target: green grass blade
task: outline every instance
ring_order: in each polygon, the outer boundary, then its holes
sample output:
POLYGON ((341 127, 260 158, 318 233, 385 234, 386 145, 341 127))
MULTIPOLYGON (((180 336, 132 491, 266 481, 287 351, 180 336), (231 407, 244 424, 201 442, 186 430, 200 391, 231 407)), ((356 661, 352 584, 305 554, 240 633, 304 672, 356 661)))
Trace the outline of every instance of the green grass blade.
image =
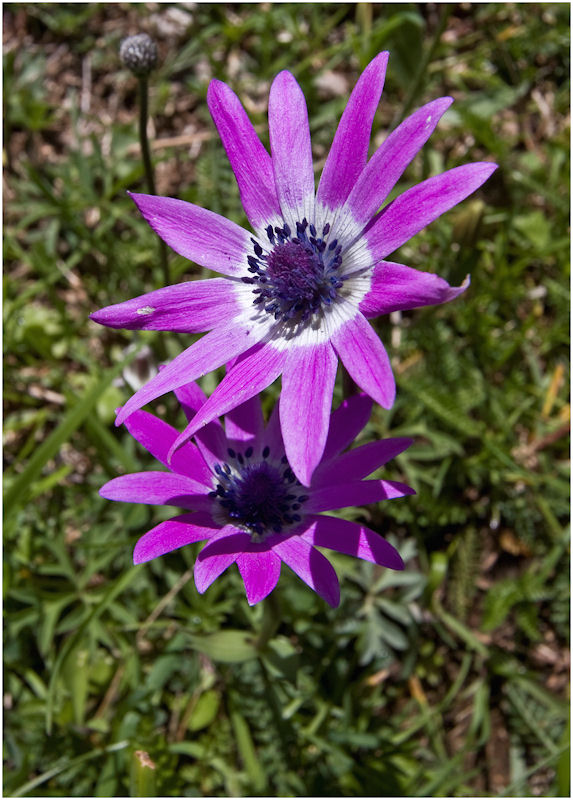
POLYGON ((125 740, 120 742, 112 744, 104 748, 94 750, 72 759, 66 759, 56 766, 29 781, 21 786, 12 793, 11 797, 20 797, 24 796, 29 792, 62 772, 79 764, 96 759, 104 755, 122 750, 129 745, 129 741, 125 740))
POLYGON ((100 377, 95 379, 92 384, 76 404, 69 410, 60 424, 36 451, 24 469, 15 479, 10 487, 6 492, 4 500, 5 518, 16 511, 26 498, 34 482, 38 477, 46 463, 57 454, 61 447, 70 437, 87 419, 98 399, 112 382, 114 378, 118 376, 127 364, 135 358, 138 351, 134 351, 120 363, 108 370, 100 377))

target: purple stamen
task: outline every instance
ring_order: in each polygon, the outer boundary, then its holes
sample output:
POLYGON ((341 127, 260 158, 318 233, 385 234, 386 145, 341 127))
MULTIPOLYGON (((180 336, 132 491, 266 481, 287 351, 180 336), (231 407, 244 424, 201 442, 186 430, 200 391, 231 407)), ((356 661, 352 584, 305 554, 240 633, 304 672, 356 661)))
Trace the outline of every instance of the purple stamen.
MULTIPOLYGON (((217 486, 209 495, 217 501, 224 514, 233 524, 245 529, 257 540, 271 532, 280 533, 287 527, 300 520, 300 515, 290 513, 299 510, 302 498, 308 498, 292 492, 292 483, 296 481, 297 487, 302 486, 296 479, 290 466, 283 470, 278 468, 271 462, 265 460, 249 464, 245 462, 253 455, 253 448, 248 446, 244 455, 229 448, 228 453, 238 464, 233 469, 227 464, 215 464, 214 470, 218 478, 217 486)), ((267 445, 263 450, 263 459, 268 459, 271 450, 267 445)), ((280 462, 286 462, 286 456, 280 462)))
MULTIPOLYGON (((329 243, 322 238, 317 238, 316 228, 305 219, 296 222, 296 235, 291 238, 291 227, 285 222, 282 228, 268 226, 266 231, 273 248, 266 256, 260 245, 253 240, 255 255, 248 255, 249 272, 253 273, 253 278, 245 278, 243 282, 257 285, 253 292, 257 297, 252 301, 256 305, 265 303, 264 310, 278 320, 286 321, 294 319, 299 322, 304 322, 322 309, 330 306, 337 297, 337 290, 343 286, 344 277, 339 274, 341 263, 341 247, 336 239, 329 243)), ((325 238, 330 231, 330 223, 325 223, 321 233, 325 238)))

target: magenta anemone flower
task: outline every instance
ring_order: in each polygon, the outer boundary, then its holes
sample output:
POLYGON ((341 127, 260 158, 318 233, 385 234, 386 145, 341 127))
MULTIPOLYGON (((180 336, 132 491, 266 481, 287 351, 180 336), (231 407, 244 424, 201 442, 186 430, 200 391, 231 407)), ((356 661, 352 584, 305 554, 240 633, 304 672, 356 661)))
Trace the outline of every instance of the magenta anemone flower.
MULTIPOLYGON (((161 523, 140 538, 134 550, 134 563, 142 563, 194 542, 208 540, 196 559, 194 572, 197 589, 202 593, 229 565, 236 563, 244 582, 247 599, 251 606, 264 598, 277 586, 282 561, 332 606, 337 606, 340 598, 339 582, 332 566, 316 546, 332 549, 393 569, 403 569, 403 562, 396 549, 378 534, 360 524, 325 515, 320 512, 415 494, 411 487, 395 481, 363 479, 412 444, 410 439, 396 438, 377 441, 343 452, 368 421, 372 402, 366 395, 356 395, 343 402, 333 413, 322 460, 315 471, 309 488, 301 486, 287 460, 276 407, 265 427, 258 395, 226 414, 224 429, 217 419, 195 433, 195 444, 188 439, 169 460, 168 454, 179 433, 175 429, 146 411, 136 411, 125 422, 131 434, 171 471, 150 471, 121 476, 105 484, 99 492, 105 498, 121 501, 171 505, 186 508, 189 512, 161 523)), ((188 419, 192 419, 205 401, 205 396, 194 382, 175 391, 188 419)))
POLYGON ((150 401, 236 358, 235 364, 174 446, 182 444, 195 430, 266 388, 282 374, 280 417, 287 457, 298 479, 307 486, 326 444, 338 356, 357 385, 380 405, 390 409, 395 399, 395 383, 387 352, 367 319, 396 310, 445 303, 466 290, 469 281, 452 288, 444 279, 385 259, 416 233, 476 190, 496 169, 495 163, 480 162, 458 167, 419 183, 383 206, 402 173, 430 135, 453 99, 447 96, 428 103, 403 121, 367 160, 371 127, 383 86, 388 55, 382 52, 369 64, 357 82, 339 124, 315 194, 310 133, 304 96, 293 75, 283 70, 271 84, 268 112, 271 156, 263 146, 236 95, 226 84, 214 79, 208 89, 208 105, 237 179, 241 200, 254 233, 210 211, 177 199, 137 194, 131 196, 148 223, 177 253, 224 276, 215 279, 191 281, 163 288, 95 312, 91 319, 110 327, 208 333, 173 360, 168 367, 132 396, 118 415, 117 425, 150 401))

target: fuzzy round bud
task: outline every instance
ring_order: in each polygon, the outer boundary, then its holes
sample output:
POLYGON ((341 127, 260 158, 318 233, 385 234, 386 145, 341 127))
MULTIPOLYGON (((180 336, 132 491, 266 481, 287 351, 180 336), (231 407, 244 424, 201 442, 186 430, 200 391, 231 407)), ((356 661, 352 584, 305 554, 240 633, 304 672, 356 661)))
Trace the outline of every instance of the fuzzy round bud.
POLYGON ((149 74, 156 64, 158 55, 156 45, 149 35, 142 33, 125 38, 121 43, 119 53, 122 63, 138 77, 143 77, 149 74))

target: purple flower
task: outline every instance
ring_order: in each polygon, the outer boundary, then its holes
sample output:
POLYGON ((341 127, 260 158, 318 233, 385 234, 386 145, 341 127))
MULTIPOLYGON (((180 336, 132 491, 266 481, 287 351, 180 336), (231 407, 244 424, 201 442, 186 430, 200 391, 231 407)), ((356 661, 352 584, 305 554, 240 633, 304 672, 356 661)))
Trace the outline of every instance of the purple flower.
MULTIPOLYGON (((171 471, 151 471, 119 476, 103 486, 99 494, 111 500, 180 506, 189 512, 161 523, 140 538, 134 550, 134 562, 139 564, 191 543, 208 540, 195 562, 195 582, 201 594, 230 564, 237 563, 251 606, 265 597, 277 586, 282 561, 332 606, 338 606, 340 595, 338 580, 332 565, 314 546, 325 547, 397 570, 403 569, 403 562, 395 548, 379 535, 360 524, 321 514, 321 512, 415 494, 411 487, 395 481, 362 479, 412 444, 410 439, 398 438, 376 441, 342 453, 368 421, 373 401, 365 395, 355 395, 333 412, 323 456, 308 488, 300 485, 287 459, 281 433, 277 405, 265 427, 259 397, 253 398, 227 413, 224 427, 215 419, 195 433, 195 444, 188 440, 169 458, 169 452, 178 436, 177 430, 146 411, 136 411, 125 422, 131 434, 171 471)), ((204 403, 206 397, 195 383, 179 388, 175 391, 188 419, 192 420, 204 403)))
POLYGON ((371 126, 383 85, 388 55, 382 52, 370 63, 357 82, 339 124, 315 194, 310 134, 304 96, 293 75, 283 70, 272 83, 268 109, 271 157, 263 146, 236 95, 222 81, 211 81, 207 102, 236 176, 243 206, 255 234, 210 211, 176 199, 137 194, 131 196, 150 225, 176 252, 225 276, 167 287, 97 311, 91 318, 110 327, 208 333, 173 360, 168 367, 130 398, 117 417, 117 425, 150 401, 236 358, 235 364, 173 447, 178 446, 200 427, 263 390, 282 374, 280 418, 287 456, 296 476, 307 486, 325 448, 338 356, 358 386, 384 408, 392 407, 396 385, 386 350, 367 320, 385 313, 447 302, 466 290, 469 280, 455 288, 439 277, 384 259, 424 227, 477 189, 497 167, 484 161, 458 167, 416 185, 379 210, 411 160, 427 140, 452 100, 449 96, 432 101, 407 118, 367 160, 371 126))

